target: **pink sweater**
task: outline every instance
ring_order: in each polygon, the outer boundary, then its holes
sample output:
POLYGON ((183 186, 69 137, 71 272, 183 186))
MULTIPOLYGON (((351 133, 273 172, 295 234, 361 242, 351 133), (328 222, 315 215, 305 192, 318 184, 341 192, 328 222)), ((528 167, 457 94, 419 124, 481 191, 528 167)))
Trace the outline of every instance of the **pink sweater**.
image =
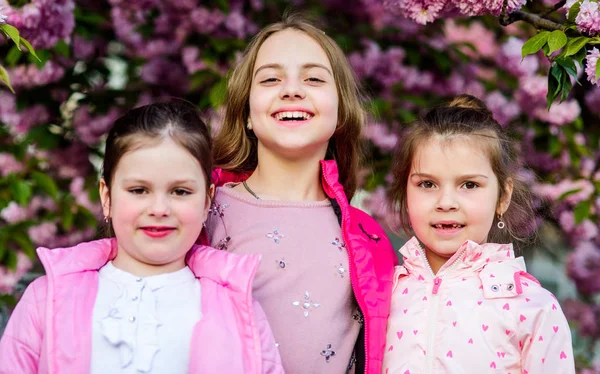
POLYGON ((523 259, 514 257, 511 244, 479 244, 467 241, 446 264, 433 276, 418 240, 413 238, 399 250, 404 257, 404 264, 397 267, 390 316, 388 323, 386 351, 384 358, 383 373, 390 374, 476 373, 529 374, 575 374, 570 329, 558 303, 552 294, 540 286, 532 276, 526 273, 523 259))
POLYGON ((253 286, 253 294, 264 309, 274 334, 286 373, 344 373, 352 363, 352 353, 360 328, 359 320, 352 317, 357 311, 348 274, 349 265, 348 255, 338 222, 329 200, 318 202, 297 202, 258 200, 250 195, 234 191, 229 184, 217 188, 213 207, 207 225, 214 246, 218 246, 224 237, 231 237, 226 247, 229 252, 241 254, 261 254, 262 261, 257 271, 253 286))
MULTIPOLYGON (((37 251, 47 275, 37 279, 28 287, 13 313, 0 342, 0 373, 86 373, 90 371, 92 315, 98 284, 98 270, 116 256, 116 240, 104 239, 80 244, 76 247, 51 249, 41 248, 37 251)), ((202 319, 195 325, 192 337, 189 373, 218 373, 283 373, 280 359, 267 321, 260 307, 251 297, 251 284, 259 260, 257 256, 239 256, 199 245, 188 253, 187 263, 200 282, 202 289, 202 319)))

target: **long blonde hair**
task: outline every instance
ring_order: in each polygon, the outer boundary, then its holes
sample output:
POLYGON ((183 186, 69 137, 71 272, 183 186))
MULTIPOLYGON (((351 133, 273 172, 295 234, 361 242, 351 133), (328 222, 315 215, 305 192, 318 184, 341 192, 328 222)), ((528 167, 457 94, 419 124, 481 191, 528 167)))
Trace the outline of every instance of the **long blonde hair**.
POLYGON ((326 159, 335 159, 338 165, 340 181, 349 201, 357 189, 357 174, 362 152, 361 132, 366 120, 365 101, 360 86, 346 57, 336 42, 311 23, 297 14, 285 15, 281 22, 274 23, 262 29, 252 40, 247 47, 241 60, 230 73, 227 88, 227 105, 224 123, 215 139, 214 148, 215 166, 227 170, 245 172, 254 170, 257 165, 257 139, 251 131, 247 130, 245 125, 249 115, 249 99, 254 67, 260 47, 273 34, 288 29, 298 30, 306 34, 317 42, 325 52, 331 64, 339 98, 338 123, 327 149, 326 159))

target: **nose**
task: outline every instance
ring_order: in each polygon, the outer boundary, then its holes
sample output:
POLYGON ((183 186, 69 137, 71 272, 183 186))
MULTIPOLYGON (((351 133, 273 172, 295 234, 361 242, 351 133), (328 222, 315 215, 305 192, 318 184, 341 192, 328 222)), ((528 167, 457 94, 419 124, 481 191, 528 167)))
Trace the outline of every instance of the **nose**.
POLYGON ((453 190, 448 188, 441 190, 439 198, 436 205, 436 211, 445 212, 458 210, 459 206, 455 194, 453 190))
POLYGON ((297 79, 287 79, 281 87, 281 91, 280 96, 281 99, 303 99, 305 96, 305 92, 300 81, 297 79))
POLYGON ((165 217, 170 215, 170 210, 169 197, 158 194, 157 193, 154 197, 154 198, 150 207, 150 215, 156 217, 165 217))

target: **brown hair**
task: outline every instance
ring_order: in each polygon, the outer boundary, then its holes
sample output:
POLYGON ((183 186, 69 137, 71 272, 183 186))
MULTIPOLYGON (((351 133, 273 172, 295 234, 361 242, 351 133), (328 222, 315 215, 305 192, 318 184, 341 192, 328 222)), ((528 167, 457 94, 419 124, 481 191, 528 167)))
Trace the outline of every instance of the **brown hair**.
POLYGON ((502 217, 507 227, 503 230, 496 228, 497 216, 487 239, 492 242, 504 242, 512 239, 523 241, 532 234, 535 218, 530 191, 518 174, 522 167, 515 145, 495 119, 491 112, 482 101, 470 95, 460 95, 448 104, 433 108, 422 118, 414 123, 403 136, 402 141, 397 150, 392 166, 393 179, 388 196, 399 219, 404 232, 410 235, 410 225, 407 208, 407 184, 417 148, 426 141, 434 137, 439 136, 447 139, 455 136, 478 137, 487 154, 499 183, 498 203, 505 197, 507 181, 512 180, 513 188, 510 205, 502 217))
POLYGON ((357 187, 357 173, 362 152, 361 132, 366 120, 365 100, 358 82, 349 63, 340 47, 321 30, 297 14, 284 15, 283 21, 266 26, 254 37, 247 47, 241 60, 230 73, 227 88, 227 104, 224 123, 215 139, 215 165, 227 170, 242 171, 253 171, 257 165, 257 139, 251 131, 246 129, 245 125, 249 115, 249 98, 255 63, 260 47, 273 34, 288 29, 296 30, 304 33, 316 41, 325 52, 331 64, 339 98, 338 117, 337 127, 329 142, 326 158, 336 160, 339 171, 339 179, 349 201, 354 194, 357 187))
POLYGON ((130 110, 124 115, 116 120, 110 130, 106 141, 105 154, 102 170, 102 176, 109 190, 119 161, 124 154, 150 142, 159 141, 167 137, 172 139, 188 151, 191 155, 197 159, 202 169, 206 181, 207 195, 209 192, 208 187, 211 183, 212 157, 212 141, 207 127, 200 117, 197 108, 190 103, 180 99, 175 99, 169 102, 155 103, 130 110))

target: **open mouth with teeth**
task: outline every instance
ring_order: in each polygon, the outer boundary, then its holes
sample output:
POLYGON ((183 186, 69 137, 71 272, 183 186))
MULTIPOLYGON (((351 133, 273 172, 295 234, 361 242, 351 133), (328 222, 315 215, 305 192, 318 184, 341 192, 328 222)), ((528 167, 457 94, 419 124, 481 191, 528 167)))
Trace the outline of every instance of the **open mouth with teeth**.
POLYGON ((465 227, 465 225, 457 224, 435 224, 431 226, 437 229, 443 229, 448 230, 453 229, 457 229, 465 227))
POLYGON ((314 116, 311 113, 302 111, 286 111, 284 112, 279 112, 273 115, 278 121, 304 121, 309 120, 314 116))

